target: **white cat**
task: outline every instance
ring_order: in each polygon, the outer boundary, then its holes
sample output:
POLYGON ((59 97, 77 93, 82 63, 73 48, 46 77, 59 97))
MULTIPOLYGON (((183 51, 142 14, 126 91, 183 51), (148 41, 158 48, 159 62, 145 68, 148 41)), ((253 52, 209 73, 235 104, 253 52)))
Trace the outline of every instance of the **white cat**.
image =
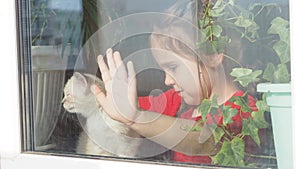
POLYGON ((90 86, 94 84, 98 85, 104 92, 104 85, 102 81, 97 77, 93 75, 89 74, 83 74, 75 72, 71 78, 69 79, 64 88, 64 97, 62 101, 64 107, 67 111, 71 113, 75 113, 79 114, 78 118, 82 125, 84 131, 81 134, 77 146, 76 150, 79 154, 102 155, 112 156, 127 157, 137 157, 138 150, 141 143, 139 139, 138 140, 139 135, 127 126, 111 119, 98 104, 95 97, 90 90, 90 86))

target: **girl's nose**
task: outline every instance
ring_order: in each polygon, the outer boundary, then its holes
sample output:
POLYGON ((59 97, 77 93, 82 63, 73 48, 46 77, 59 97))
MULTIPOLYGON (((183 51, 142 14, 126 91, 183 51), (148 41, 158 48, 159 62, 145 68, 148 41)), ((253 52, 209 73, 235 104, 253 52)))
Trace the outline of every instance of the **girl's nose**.
POLYGON ((174 77, 172 77, 167 73, 165 73, 165 85, 170 86, 176 85, 175 84, 175 80, 172 78, 174 77))

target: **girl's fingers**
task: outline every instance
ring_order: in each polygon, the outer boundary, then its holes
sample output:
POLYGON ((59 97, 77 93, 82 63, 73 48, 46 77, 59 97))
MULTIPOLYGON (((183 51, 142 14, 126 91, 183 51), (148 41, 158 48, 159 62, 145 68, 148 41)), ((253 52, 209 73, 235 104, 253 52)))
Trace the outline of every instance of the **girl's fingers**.
POLYGON ((113 55, 117 70, 116 74, 117 78, 123 80, 127 81, 127 73, 123 62, 121 57, 120 53, 116 51, 113 55))
POLYGON ((108 67, 107 66, 102 55, 99 55, 97 59, 98 61, 98 65, 101 72, 102 78, 102 79, 104 83, 110 80, 111 80, 111 79, 108 67))
POLYGON ((92 85, 90 89, 91 91, 95 96, 98 102, 103 108, 106 107, 106 101, 107 103, 106 98, 106 97, 105 95, 98 86, 94 85, 92 85))
POLYGON ((116 65, 114 60, 113 51, 110 47, 106 52, 107 60, 108 65, 111 77, 113 77, 115 75, 116 69, 116 65))
POLYGON ((135 96, 137 95, 136 87, 137 85, 135 72, 134 67, 132 61, 130 61, 127 63, 128 75, 129 91, 129 92, 135 96))

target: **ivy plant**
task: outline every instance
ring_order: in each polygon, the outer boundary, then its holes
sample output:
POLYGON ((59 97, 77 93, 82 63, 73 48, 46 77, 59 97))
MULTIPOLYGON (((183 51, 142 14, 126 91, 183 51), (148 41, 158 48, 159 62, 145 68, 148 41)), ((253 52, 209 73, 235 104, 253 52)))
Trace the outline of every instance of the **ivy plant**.
MULTIPOLYGON (((217 154, 211 156, 213 164, 229 166, 249 166, 254 165, 245 163, 245 156, 253 156, 245 151, 245 142, 243 138, 247 136, 251 137, 256 144, 260 147, 261 141, 258 132, 260 129, 267 128, 269 125, 265 119, 265 112, 269 112, 269 108, 266 103, 264 94, 256 103, 255 107, 250 107, 248 103, 248 95, 247 88, 250 84, 260 82, 285 83, 290 81, 290 73, 288 67, 290 60, 289 49, 290 45, 289 40, 289 21, 280 17, 275 17, 270 23, 267 33, 275 37, 270 40, 272 42, 270 47, 273 49, 278 57, 279 63, 276 64, 269 62, 264 70, 253 70, 245 67, 232 57, 226 55, 225 46, 231 42, 231 37, 224 31, 224 27, 230 28, 240 35, 241 39, 244 39, 253 44, 259 36, 260 25, 256 21, 256 17, 265 9, 269 14, 272 9, 279 8, 275 3, 251 3, 245 8, 239 5, 233 0, 202 0, 202 6, 199 6, 198 0, 196 0, 198 8, 197 15, 197 24, 201 33, 200 38, 197 44, 198 49, 205 54, 224 53, 224 56, 239 64, 241 66, 233 69, 230 75, 235 78, 234 81, 240 84, 246 91, 243 96, 236 96, 228 100, 241 108, 240 109, 232 108, 230 106, 218 105, 216 95, 211 99, 204 99, 198 109, 199 115, 203 116, 198 124, 209 126, 213 134, 216 143, 221 143, 221 148, 217 154), (233 117, 248 112, 251 116, 247 118, 242 118, 242 126, 241 133, 233 133, 229 130, 229 126, 233 123, 233 117)), ((199 125, 190 130, 200 130, 199 125)), ((259 156, 263 158, 275 158, 273 157, 259 156)))
MULTIPOLYGON (((222 142, 222 145, 219 151, 216 155, 212 156, 212 162, 215 164, 233 166, 244 166, 246 165, 244 161, 245 153, 245 143, 243 139, 246 136, 250 136, 255 142, 260 147, 260 139, 258 134, 258 130, 264 128, 268 127, 268 123, 265 121, 264 114, 268 109, 264 101, 257 101, 256 104, 257 109, 254 109, 247 104, 247 94, 242 96, 238 96, 231 98, 230 102, 231 102, 241 107, 241 112, 237 109, 229 106, 218 105, 217 100, 217 96, 214 96, 212 100, 204 99, 202 103, 198 108, 199 115, 201 114, 202 118, 199 122, 199 124, 206 124, 211 130, 213 134, 216 143, 222 142), (242 119, 242 133, 233 133, 229 130, 228 126, 235 122, 231 119, 239 113, 246 113, 247 112, 251 113, 251 118, 246 118, 242 119)), ((197 127, 193 128, 195 130, 199 129, 198 125, 197 127)))

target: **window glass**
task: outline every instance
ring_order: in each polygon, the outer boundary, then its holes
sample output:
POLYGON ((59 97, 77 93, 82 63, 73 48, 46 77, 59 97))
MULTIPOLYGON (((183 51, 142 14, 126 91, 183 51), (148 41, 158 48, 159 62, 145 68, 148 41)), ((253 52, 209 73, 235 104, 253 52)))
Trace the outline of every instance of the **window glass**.
POLYGON ((292 151, 292 143, 290 91, 289 18, 289 5, 287 0, 216 0, 166 1, 152 0, 31 0, 27 3, 19 0, 20 8, 19 15, 22 19, 20 37, 22 73, 21 78, 23 110, 22 114, 23 148, 24 152, 29 152, 96 158, 115 158, 121 160, 156 162, 175 165, 179 164, 222 167, 227 166, 235 167, 282 168, 291 167, 292 151), (283 117, 273 112, 285 112, 283 117), (284 101, 279 101, 275 96, 280 96, 284 101))

